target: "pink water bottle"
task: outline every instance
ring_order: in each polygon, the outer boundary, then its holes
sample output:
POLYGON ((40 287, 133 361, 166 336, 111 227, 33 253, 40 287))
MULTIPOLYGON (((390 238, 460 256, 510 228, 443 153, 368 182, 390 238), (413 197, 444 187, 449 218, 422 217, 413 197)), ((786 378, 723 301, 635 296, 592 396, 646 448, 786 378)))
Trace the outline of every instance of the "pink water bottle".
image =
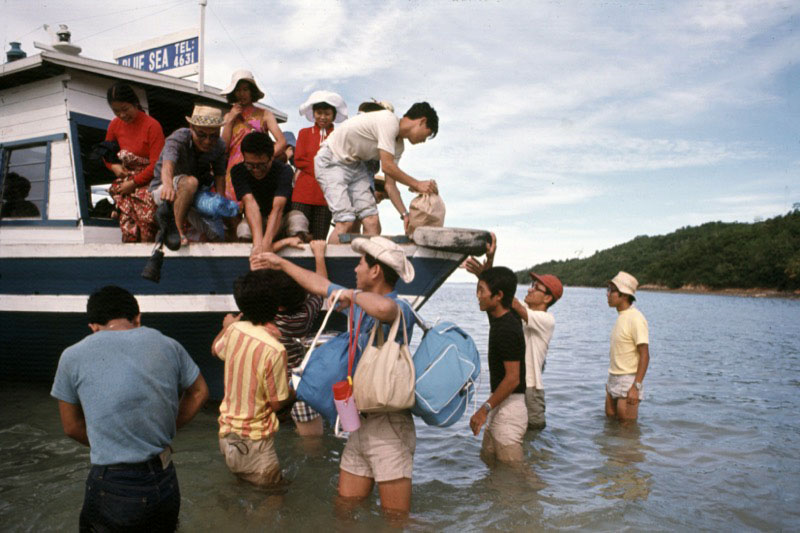
POLYGON ((350 432, 354 432, 360 428, 360 417, 352 393, 352 385, 347 381, 341 381, 333 384, 334 401, 341 425, 343 431, 350 432))

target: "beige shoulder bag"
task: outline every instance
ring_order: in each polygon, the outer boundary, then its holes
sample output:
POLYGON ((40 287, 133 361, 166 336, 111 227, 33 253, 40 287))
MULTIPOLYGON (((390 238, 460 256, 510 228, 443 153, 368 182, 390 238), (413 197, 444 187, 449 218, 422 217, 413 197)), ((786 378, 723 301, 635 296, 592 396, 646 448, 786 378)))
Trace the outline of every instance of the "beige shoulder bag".
POLYGON ((414 389, 415 375, 412 356, 409 350, 405 317, 398 303, 398 315, 393 322, 387 339, 383 340, 383 330, 380 321, 376 321, 355 372, 353 389, 355 401, 359 411, 366 413, 377 412, 389 412, 409 409, 414 405, 415 399, 414 389), (403 344, 396 343, 396 339, 401 320, 403 325, 403 344), (373 345, 377 331, 379 338, 379 346, 373 345))

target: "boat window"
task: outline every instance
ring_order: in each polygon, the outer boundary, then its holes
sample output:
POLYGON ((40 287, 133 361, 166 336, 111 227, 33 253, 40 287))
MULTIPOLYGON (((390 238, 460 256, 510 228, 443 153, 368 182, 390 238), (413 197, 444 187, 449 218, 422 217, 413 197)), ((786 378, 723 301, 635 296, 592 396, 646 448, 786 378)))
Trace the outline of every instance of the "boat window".
POLYGON ((49 147, 47 141, 33 144, 4 147, 0 152, 2 162, 0 178, 2 185, 0 192, 2 203, 0 207, 0 219, 41 220, 46 210, 46 192, 48 171, 47 167, 49 147))
POLYGON ((112 219, 112 213, 114 209, 113 201, 107 190, 114 178, 113 174, 96 158, 91 157, 93 149, 100 143, 104 141, 109 121, 104 119, 76 113, 70 113, 70 119, 73 135, 73 153, 76 164, 76 174, 80 197, 81 217, 86 224, 95 225, 114 225, 118 223, 112 219))

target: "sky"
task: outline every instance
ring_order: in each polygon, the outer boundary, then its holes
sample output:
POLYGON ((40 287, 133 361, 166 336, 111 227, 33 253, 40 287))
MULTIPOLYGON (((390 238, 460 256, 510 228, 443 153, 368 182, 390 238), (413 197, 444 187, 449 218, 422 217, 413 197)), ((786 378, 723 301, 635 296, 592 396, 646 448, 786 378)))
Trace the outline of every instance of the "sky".
MULTIPOLYGON (((582 257, 642 235, 659 235, 711 221, 752 221, 787 213, 800 198, 800 1, 443 1, 285 1, 207 0, 205 83, 223 89, 236 68, 251 69, 267 97, 262 101, 289 114, 283 129, 295 132, 311 125, 297 111, 312 90, 325 89, 341 93, 353 115, 360 102, 373 98, 391 101, 400 115, 416 101, 428 101, 439 112, 439 135, 423 144, 407 147, 399 166, 417 179, 435 179, 447 207, 446 226, 492 230, 499 237, 495 263, 519 270, 544 261, 582 257)), ((108 0, 101 5, 87 1, 0 0, 4 51, 15 39, 29 55, 37 53, 32 41, 50 42, 41 25, 66 23, 85 57, 112 61, 112 50, 200 24, 197 0, 128 1, 108 0)), ((402 233, 400 218, 388 201, 380 205, 384 233, 402 233)), ((450 279, 464 281, 471 279, 463 270, 450 279)), ((402 187, 406 205, 414 197, 402 187)))

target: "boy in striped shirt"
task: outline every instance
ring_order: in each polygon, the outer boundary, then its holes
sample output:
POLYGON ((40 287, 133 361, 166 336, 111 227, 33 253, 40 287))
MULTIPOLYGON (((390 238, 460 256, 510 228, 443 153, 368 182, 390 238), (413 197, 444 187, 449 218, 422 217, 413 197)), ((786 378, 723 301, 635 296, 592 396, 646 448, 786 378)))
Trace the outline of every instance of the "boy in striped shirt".
POLYGON ((224 398, 220 405, 219 429, 219 446, 228 467, 240 479, 261 487, 270 487, 281 484, 283 480, 279 462, 274 449, 274 436, 280 425, 275 413, 295 401, 295 391, 289 388, 287 380, 287 356, 285 348, 277 339, 279 333, 273 322, 277 309, 277 299, 270 271, 251 271, 235 281, 234 298, 241 313, 237 316, 228 313, 223 322, 223 327, 212 345, 212 353, 224 361, 224 398))

